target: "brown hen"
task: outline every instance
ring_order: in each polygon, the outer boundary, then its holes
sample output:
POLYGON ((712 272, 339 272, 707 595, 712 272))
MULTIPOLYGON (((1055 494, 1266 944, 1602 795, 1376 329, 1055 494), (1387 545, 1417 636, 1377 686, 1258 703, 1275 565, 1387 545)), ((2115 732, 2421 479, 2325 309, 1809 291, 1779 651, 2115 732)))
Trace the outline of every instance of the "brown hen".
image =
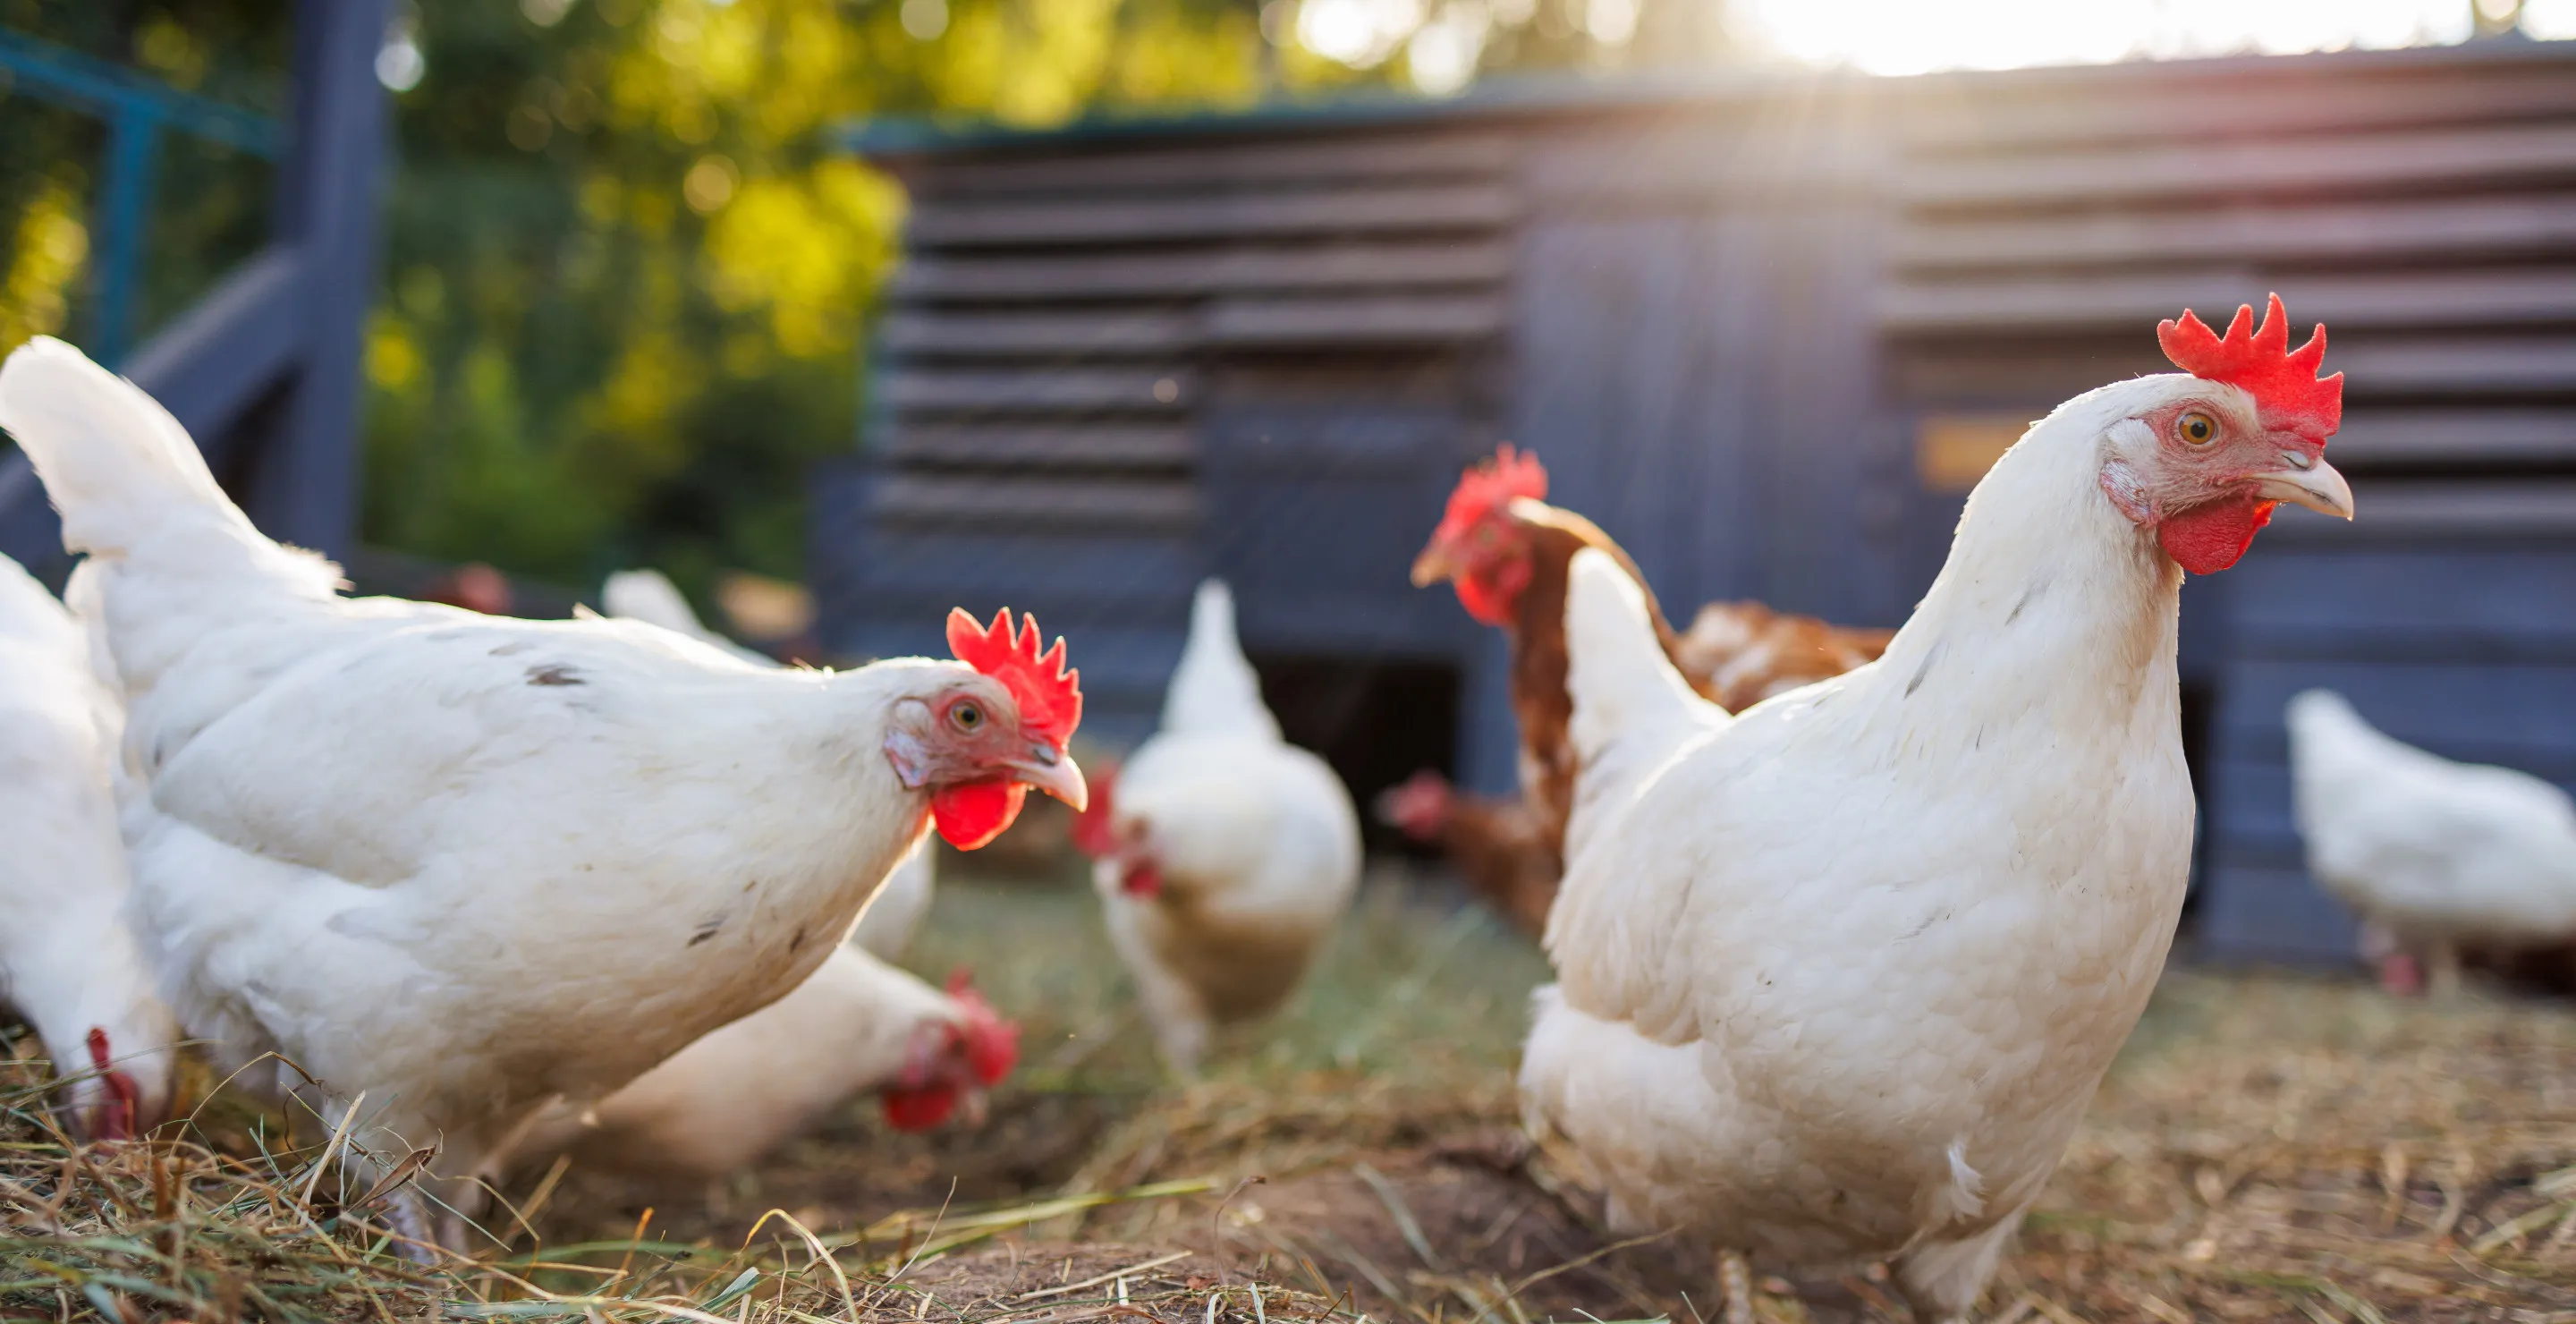
POLYGON ((1459 792, 1428 770, 1379 798, 1378 817, 1418 840, 1438 845, 1474 890, 1532 936, 1542 934, 1562 869, 1563 835, 1573 796, 1575 763, 1567 731, 1570 714, 1564 617, 1569 566, 1576 552, 1588 546, 1606 552, 1644 591, 1647 611, 1665 653, 1701 695, 1732 711, 1872 661, 1885 649, 1892 631, 1838 627, 1809 617, 1784 615, 1756 602, 1711 603, 1701 608, 1686 634, 1673 631, 1632 557, 1585 517, 1545 503, 1547 474, 1536 458, 1504 445, 1494 458, 1465 471, 1452 493, 1443 519, 1411 570, 1417 587, 1448 580, 1471 617, 1502 629, 1510 645, 1510 695, 1521 738, 1519 797, 1482 797, 1459 792))

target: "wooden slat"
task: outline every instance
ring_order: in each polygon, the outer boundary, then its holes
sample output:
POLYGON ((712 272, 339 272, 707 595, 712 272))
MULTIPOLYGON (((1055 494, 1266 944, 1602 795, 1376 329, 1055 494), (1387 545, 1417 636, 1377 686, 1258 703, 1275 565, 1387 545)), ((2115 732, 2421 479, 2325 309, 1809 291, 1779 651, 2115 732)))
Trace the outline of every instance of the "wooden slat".
POLYGON ((910 424, 894 426, 885 443, 887 455, 903 463, 1000 466, 1039 465, 1154 468, 1187 466, 1196 459, 1196 444, 1185 426, 1045 424, 1018 425, 910 424))
POLYGON ((2186 62, 2155 65, 1955 75, 1926 80, 1895 98, 1889 129, 1902 144, 1929 155, 1946 149, 1982 152, 2042 145, 2166 138, 2199 141, 2236 136, 2506 121, 2576 114, 2576 59, 2485 60, 2454 51, 2186 62))
POLYGON ((1166 188, 1198 190, 1214 186, 1378 180, 1416 181, 1494 176, 1509 169, 1515 154, 1511 137, 1493 131, 1394 135, 1356 134, 1283 137, 1179 148, 1107 150, 1065 153, 1045 144, 1034 150, 928 163, 913 171, 916 196, 926 199, 1166 188))
POLYGON ((1176 197, 1065 201, 926 203, 915 208, 906 230, 916 246, 943 247, 1121 243, 1367 233, 1410 233, 1496 228, 1510 221, 1515 202, 1510 191, 1498 185, 1405 186, 1232 196, 1195 193, 1176 197))
POLYGON ((2218 200, 2350 190, 2411 190, 2439 186, 2576 182, 2576 125, 2540 124, 2397 133, 2363 133, 2245 142, 2167 142, 2123 150, 2036 154, 1983 161, 1917 162, 1900 171, 1895 185, 1899 201, 1914 206, 2032 207, 2151 198, 2218 200))
POLYGON ((1058 476, 1015 478, 899 473, 882 476, 874 488, 872 515, 890 524, 979 525, 1032 528, 1077 526, 1136 532, 1195 526, 1200 516, 1199 494, 1190 480, 1089 479, 1058 476))
POLYGON ((2267 536, 2278 540, 2361 546, 2377 541, 2408 538, 2485 539, 2561 538, 2576 535, 2576 480, 2546 479, 2463 481, 2403 481, 2394 479, 2355 484, 2356 519, 2349 523, 2295 508, 2284 508, 2267 536))
MULTIPOLYGON (((2033 418, 2081 391, 2129 376, 2172 370, 2153 344, 2150 321, 2139 321, 2099 336, 2068 336, 2053 346, 2019 337, 1993 340, 1930 337, 1898 345, 1888 365, 1900 398, 1929 407, 1983 411, 2027 410, 2033 418)), ((2510 337, 2335 337, 2329 356, 2332 368, 2347 374, 2347 405, 2356 409, 2369 401, 2398 400, 2411 404, 2432 398, 2490 406, 2504 404, 2503 397, 2576 393, 2576 337, 2553 334, 2510 337)))
POLYGON ((1512 258, 1507 242, 1475 238, 1463 241, 1331 245, 1158 253, 1150 256, 948 257, 910 255, 893 283, 893 295, 901 301, 978 302, 1177 297, 1232 291, 1439 287, 1497 282, 1509 276, 1512 258))
POLYGON ((2128 211, 2065 217, 1914 218, 1900 229, 1892 258, 1898 266, 1916 270, 1999 267, 2072 267, 2119 264, 2284 261, 2307 264, 2436 257, 2485 259, 2576 253, 2576 195, 2535 195, 2451 200, 2128 211))
POLYGON ((2476 398, 2507 394, 2562 394, 2576 390, 2576 337, 2560 335, 2486 339, 2460 337, 2421 341, 2367 341, 2347 346, 2339 341, 2330 352, 2338 369, 2347 372, 2347 396, 2403 396, 2436 395, 2476 398))
POLYGON ((2406 410, 2365 408, 2346 413, 2331 446, 2337 467, 2362 471, 2375 466, 2439 464, 2576 466, 2576 410, 2406 410))
POLYGON ((2223 271, 2123 274, 2078 277, 2020 274, 1987 280, 1897 281, 1884 289, 1878 310, 1881 327, 1900 334, 1943 332, 2013 333, 2148 326, 2189 306, 2216 322, 2240 303, 2259 303, 2267 289, 2277 288, 2301 323, 2324 322, 2337 329, 2576 325, 2576 267, 2464 270, 2402 275, 2301 275, 2270 278, 2223 271))
POLYGON ((1254 348, 1322 347, 1456 342, 1498 336, 1508 323, 1508 303, 1498 295, 1230 300, 1210 308, 1203 331, 1207 343, 1220 347, 1254 348))
POLYGON ((1194 318, 1186 312, 1154 310, 1089 311, 1074 313, 957 313, 899 309, 887 317, 879 336, 884 347, 902 353, 956 357, 1006 357, 1036 354, 1055 355, 1173 353, 1194 343, 1194 318))
POLYGON ((1092 367, 1020 371, 907 368, 888 374, 882 385, 885 401, 900 411, 1001 414, 1061 410, 1173 412, 1191 402, 1195 380, 1188 371, 1092 367))

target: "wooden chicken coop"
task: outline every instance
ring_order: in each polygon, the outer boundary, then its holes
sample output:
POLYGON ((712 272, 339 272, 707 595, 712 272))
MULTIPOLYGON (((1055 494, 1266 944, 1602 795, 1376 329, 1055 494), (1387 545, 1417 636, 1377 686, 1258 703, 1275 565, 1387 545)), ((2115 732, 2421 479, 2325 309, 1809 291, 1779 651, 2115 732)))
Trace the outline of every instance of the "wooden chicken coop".
POLYGON ((828 645, 853 656, 929 649, 948 604, 1025 606, 1078 639, 1095 734, 1115 745, 1144 733, 1178 649, 1191 584, 1211 572, 1236 582, 1246 640, 1292 733, 1326 749, 1362 796, 1421 762, 1446 762, 1472 785, 1508 787, 1514 746, 1495 637, 1405 574, 1460 465, 1508 439, 1545 459, 1556 501, 1592 516, 1632 551, 1671 611, 1738 596, 1850 623, 1897 625, 1939 566, 1965 490, 2028 419, 2101 382, 2164 368, 2152 326, 2187 305, 2214 316, 2277 288, 2297 320, 2332 324, 2329 366, 2349 373, 2347 423, 2328 454, 2352 477, 2362 514, 2349 528, 2290 511, 2240 567, 2185 591, 2187 735, 2204 801, 2199 937, 2213 954, 2246 959, 2346 959, 2352 922, 2305 879, 2289 813, 2282 703, 2301 686, 2330 685, 2403 740, 2576 783, 2576 44, 2511 41, 2457 48, 1929 77, 1755 76, 1690 86, 1498 86, 1452 102, 1353 103, 1014 133, 870 125, 850 145, 907 181, 915 209, 872 369, 871 415, 857 455, 819 480, 815 559, 828 645))

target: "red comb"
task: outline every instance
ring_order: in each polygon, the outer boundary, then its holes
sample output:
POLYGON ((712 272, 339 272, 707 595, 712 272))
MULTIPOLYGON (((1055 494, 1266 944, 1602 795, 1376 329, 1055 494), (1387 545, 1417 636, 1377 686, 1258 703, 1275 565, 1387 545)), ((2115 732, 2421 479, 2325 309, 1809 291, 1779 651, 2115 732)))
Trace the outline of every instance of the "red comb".
POLYGON ((1078 671, 1065 668, 1065 641, 1059 635, 1052 648, 1040 654, 1041 635, 1033 616, 1026 616, 1015 639, 1010 609, 1001 608, 989 627, 982 626, 962 608, 953 609, 947 621, 947 640, 956 658, 1004 684, 1019 706, 1024 729, 1062 747, 1077 727, 1083 710, 1078 671))
POLYGON ((2343 376, 2317 377, 2327 339, 2324 324, 2317 324, 2310 340, 2295 352, 2288 349, 2288 325, 2280 297, 2272 293, 2260 328, 2255 328, 2252 308, 2241 304, 2222 339, 2190 312, 2158 324, 2158 340, 2171 361, 2188 374, 2241 387, 2255 397, 2260 417, 2267 427, 2299 432, 2322 445, 2339 427, 2343 376))
POLYGON ((1507 442, 1499 446, 1495 456, 1465 470, 1449 497, 1444 517, 1433 538, 1453 537, 1518 496, 1543 501, 1549 488, 1546 471, 1534 455, 1519 453, 1507 442))
POLYGON ((1001 1018, 989 1002, 971 987, 970 973, 962 968, 952 972, 947 982, 947 993, 964 1010, 963 1041, 968 1063, 981 1083, 988 1087, 998 1085, 1015 1065, 1018 1054, 1018 1026, 1001 1018))

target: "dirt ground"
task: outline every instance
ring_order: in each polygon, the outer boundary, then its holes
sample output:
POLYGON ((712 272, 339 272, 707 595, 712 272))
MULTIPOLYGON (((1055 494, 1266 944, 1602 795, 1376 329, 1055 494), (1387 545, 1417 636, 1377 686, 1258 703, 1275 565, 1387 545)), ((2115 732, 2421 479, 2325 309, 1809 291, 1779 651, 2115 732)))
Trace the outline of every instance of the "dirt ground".
MULTIPOLYGON (((1023 1031, 1024 1056, 981 1126, 897 1135, 864 1102, 751 1170, 714 1183, 665 1184, 575 1169, 513 1181, 510 1245, 426 1270, 399 1261, 360 1201, 342 1206, 324 1134, 216 1100, 189 1135, 137 1145, 68 1150, 44 1116, 41 1069, 0 1062, 0 1319, 266 1318, 290 1324, 417 1319, 686 1319, 702 1324, 1078 1324, 1125 1318, 1174 1324, 1702 1322, 1714 1304, 1710 1247, 1606 1236, 1572 1165, 1520 1138, 1511 1079, 1530 992, 1547 968, 1530 944, 1420 879, 1376 878, 1297 999, 1279 1018, 1231 1036, 1200 1080, 1176 1084, 1156 1064, 1086 889, 1070 878, 948 881, 910 964, 933 977, 962 964, 1023 1031)), ((2449 1002, 2393 999, 2358 981, 2183 967, 2170 972, 1979 1312, 1981 1324, 2277 1320, 2340 1324, 2576 1321, 2576 1007, 2482 993, 2449 1002)), ((1764 1281, 1759 1309, 1780 1323, 1903 1319, 1880 1275, 1764 1281)))
MULTIPOLYGON (((649 1237, 733 1247, 773 1208, 820 1233, 865 1236, 894 1274, 863 1314, 929 1320, 1242 1317, 1256 1283, 1284 1315, 1327 1308, 1417 1321, 1695 1319, 1712 1308, 1708 1248, 1662 1241, 1623 1246, 1597 1229, 1592 1196, 1518 1138, 1509 1081, 1526 994, 1546 973, 1534 950, 1486 919, 1403 888, 1380 888, 1363 904, 1301 1002, 1278 1022, 1237 1037, 1202 1082, 1163 1082, 1078 890, 949 883, 914 964, 928 973, 969 962, 1000 1007, 1022 1014, 1030 1050, 985 1127, 914 1138, 889 1133, 863 1108, 731 1181, 683 1189, 574 1172, 535 1218, 550 1244, 629 1237, 649 1207, 649 1237), (1147 1193, 1068 1215, 1047 1200, 1140 1189, 1147 1193)), ((2477 997, 2450 1004, 2396 1001, 2356 981, 2183 970, 2172 973, 1992 1290, 1982 1318, 2004 1324, 2095 1320, 2576 1321, 2576 1015, 2565 1005, 2477 997)), ((1764 1313, 1779 1320, 1904 1319, 1880 1279, 1865 1274, 1765 1285, 1764 1313)))

